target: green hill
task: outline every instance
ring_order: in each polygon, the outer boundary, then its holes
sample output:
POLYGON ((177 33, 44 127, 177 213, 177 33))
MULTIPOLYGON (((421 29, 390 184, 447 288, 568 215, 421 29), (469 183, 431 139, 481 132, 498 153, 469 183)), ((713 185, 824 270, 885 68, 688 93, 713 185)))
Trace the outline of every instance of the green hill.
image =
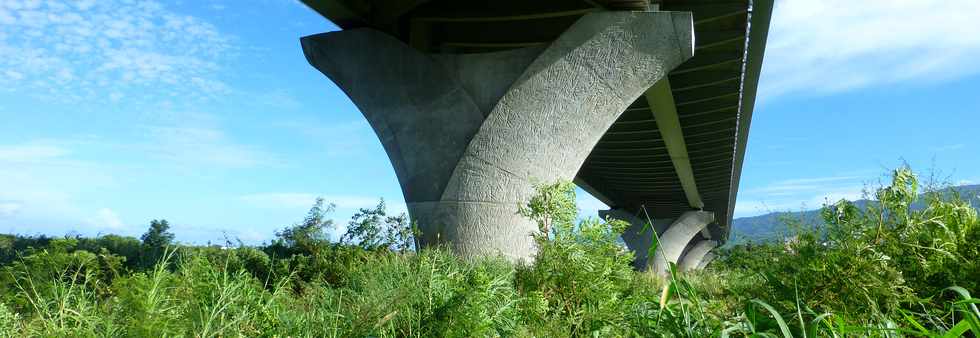
MULTIPOLYGON (((786 224, 790 221, 797 221, 803 224, 812 225, 819 225, 823 223, 819 209, 805 211, 789 212, 774 212, 757 216, 736 218, 733 223, 732 233, 728 243, 733 245, 750 241, 754 242, 775 240, 783 237, 787 230, 786 224)), ((980 185, 962 185, 948 188, 948 190, 957 192, 964 199, 970 201, 971 205, 980 210, 980 185)), ((857 206, 862 207, 875 202, 870 200, 859 200, 854 202, 857 206)), ((917 204, 921 207, 921 202, 917 204)))

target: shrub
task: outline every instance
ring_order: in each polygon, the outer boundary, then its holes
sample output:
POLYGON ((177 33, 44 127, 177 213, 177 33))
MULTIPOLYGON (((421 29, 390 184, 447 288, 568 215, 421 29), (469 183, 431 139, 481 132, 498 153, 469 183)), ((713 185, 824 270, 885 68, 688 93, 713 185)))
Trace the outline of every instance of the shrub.
POLYGON ((617 240, 626 224, 617 220, 575 219, 573 186, 566 182, 543 186, 520 212, 538 222, 541 231, 534 237, 539 250, 533 261, 515 264, 498 257, 464 260, 441 248, 426 248, 416 252, 391 246, 381 229, 392 224, 403 228, 404 220, 389 221, 383 207, 362 210, 352 221, 359 226, 341 243, 330 243, 324 231, 332 225, 323 216, 327 210, 319 199, 304 221, 279 233, 278 240, 262 248, 163 246, 154 265, 129 266, 127 257, 141 257, 153 249, 130 238, 104 236, 96 239, 0 237, 0 249, 14 258, 0 272, 0 336, 366 336, 385 337, 420 336, 459 337, 482 336, 649 336, 678 337, 735 336, 879 336, 897 333, 926 336, 980 334, 980 312, 968 290, 978 287, 977 242, 980 238, 976 212, 948 191, 931 190, 920 201, 915 176, 899 169, 891 185, 876 191, 877 201, 861 206, 845 201, 824 208, 825 225, 817 227, 790 224, 796 235, 792 242, 742 245, 720 250, 720 260, 706 271, 672 275, 669 279, 631 270, 632 255, 617 240))

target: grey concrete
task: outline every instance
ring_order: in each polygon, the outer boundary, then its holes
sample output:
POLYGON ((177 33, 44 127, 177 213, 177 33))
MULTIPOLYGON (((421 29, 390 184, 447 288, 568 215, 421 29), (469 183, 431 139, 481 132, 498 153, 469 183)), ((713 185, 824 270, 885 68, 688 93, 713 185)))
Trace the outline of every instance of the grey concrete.
POLYGON ((698 242, 683 255, 677 268, 681 271, 688 271, 697 269, 700 264, 707 254, 719 244, 715 241, 709 240, 703 240, 698 242))
POLYGON ((690 207, 694 209, 703 209, 704 205, 699 193, 684 136, 670 84, 669 78, 664 78, 646 91, 645 96, 666 149, 670 157, 690 207))
POLYGON ((648 254, 654 238, 654 230, 658 235, 665 232, 674 220, 668 219, 654 219, 652 227, 647 227, 647 221, 642 214, 638 216, 626 211, 622 209, 612 209, 610 210, 599 210, 598 214, 600 218, 605 219, 610 218, 622 220, 627 222, 631 225, 624 232, 621 237, 626 245, 634 254, 634 268, 645 271, 648 266, 648 254))
POLYGON ((698 265, 697 268, 699 270, 704 269, 709 263, 715 259, 716 255, 712 254, 714 253, 708 252, 704 257, 698 265))
POLYGON ((536 252, 531 236, 537 225, 517 214, 517 208, 533 194, 533 182, 572 180, 594 145, 621 113, 648 88, 693 54, 692 17, 688 12, 595 12, 582 17, 548 47, 486 54, 448 55, 425 55, 386 35, 367 28, 320 34, 301 39, 308 61, 342 88, 368 119, 388 153, 398 177, 412 217, 422 229, 420 245, 448 242, 453 250, 464 257, 498 254, 517 260, 528 259, 536 252))
POLYGON ((689 211, 681 215, 660 237, 660 247, 654 252, 656 253, 652 263, 654 271, 661 275, 667 275, 667 263, 677 263, 688 244, 705 226, 714 221, 714 214, 710 212, 700 211, 689 211))

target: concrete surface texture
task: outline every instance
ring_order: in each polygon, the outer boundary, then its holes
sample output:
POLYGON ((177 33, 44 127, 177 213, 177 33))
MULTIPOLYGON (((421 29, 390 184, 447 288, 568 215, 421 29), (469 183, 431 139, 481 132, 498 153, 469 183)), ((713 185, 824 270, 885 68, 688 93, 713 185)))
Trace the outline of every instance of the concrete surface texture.
POLYGON ((712 253, 708 252, 703 258, 699 264, 698 265, 696 269, 701 270, 699 269, 703 269, 712 261, 713 261, 716 256, 712 253))
POLYGON ((660 247, 655 251, 655 255, 651 263, 655 272, 662 275, 666 275, 668 263, 677 263, 688 244, 705 226, 714 221, 714 213, 702 211, 689 211, 681 215, 660 237, 660 247))
POLYGON ((652 228, 646 225, 649 223, 644 215, 635 215, 623 209, 614 209, 610 210, 599 210, 599 217, 603 219, 611 218, 626 221, 631 225, 622 233, 622 238, 627 247, 634 253, 634 259, 633 264, 635 269, 642 270, 646 270, 649 264, 649 259, 648 254, 653 242, 655 231, 658 236, 663 234, 669 227, 673 223, 673 219, 654 219, 652 228))
POLYGON ((708 253, 718 245, 717 241, 709 240, 703 240, 698 242, 691 248, 687 252, 681 259, 678 268, 681 271, 688 271, 698 269, 700 264, 708 253))
POLYGON ((448 243, 453 250, 464 257, 501 254, 514 260, 528 259, 536 252, 531 236, 538 226, 517 214, 517 210, 534 192, 533 184, 572 179, 596 143, 618 116, 648 88, 693 54, 692 18, 689 12, 595 12, 582 17, 549 46, 483 54, 441 55, 424 54, 379 31, 364 28, 313 35, 302 39, 303 50, 309 62, 343 89, 370 122, 391 160, 413 219, 421 229, 420 245, 448 243))

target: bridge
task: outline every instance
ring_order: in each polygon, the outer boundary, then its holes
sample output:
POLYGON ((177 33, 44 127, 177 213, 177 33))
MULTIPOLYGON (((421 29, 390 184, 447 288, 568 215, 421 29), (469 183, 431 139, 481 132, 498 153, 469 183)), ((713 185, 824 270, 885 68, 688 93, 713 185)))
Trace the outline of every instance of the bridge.
POLYGON ((636 265, 663 273, 669 260, 685 270, 703 267, 711 258, 711 250, 728 238, 750 126, 773 0, 513 0, 479 1, 423 0, 302 0, 308 6, 343 29, 300 39, 308 62, 336 83, 355 103, 375 130, 393 164, 411 215, 421 229, 419 244, 447 243, 460 256, 500 254, 518 261, 532 257, 536 249, 530 236, 537 226, 517 214, 517 206, 534 193, 534 184, 569 179, 612 208, 599 213, 632 223, 622 238, 636 254, 636 265), (653 259, 647 256, 654 230, 663 243, 653 259), (654 227, 644 226, 649 215, 654 227))

